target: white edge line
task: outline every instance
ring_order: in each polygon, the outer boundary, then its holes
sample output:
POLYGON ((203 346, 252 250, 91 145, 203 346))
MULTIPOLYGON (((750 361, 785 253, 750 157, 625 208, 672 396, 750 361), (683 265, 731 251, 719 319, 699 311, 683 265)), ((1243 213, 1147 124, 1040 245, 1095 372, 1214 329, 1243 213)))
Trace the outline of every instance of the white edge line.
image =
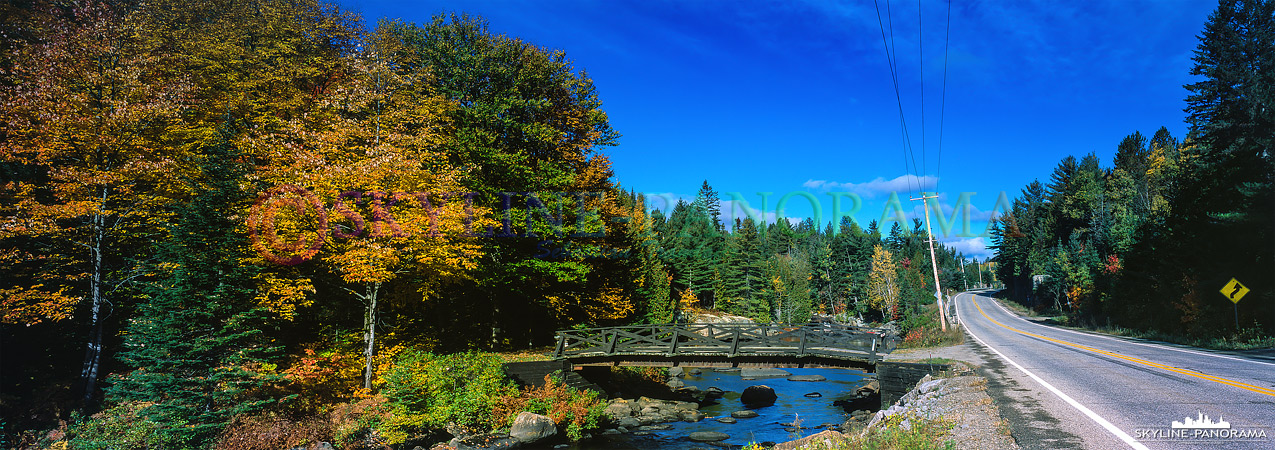
POLYGON ((1011 316, 1028 323, 1053 330, 1057 330, 1079 335, 1097 337, 1119 342, 1149 347, 1159 349, 1176 351, 1185 353, 1226 359, 1243 362, 1275 366, 1275 363, 1253 360, 1226 355, 1222 355, 1199 351, 1194 351, 1167 346, 1133 341, 1095 333, 1089 333, 1041 324, 1029 321, 1010 311, 1002 305, 995 298, 987 297, 1001 309, 1011 316))
POLYGON ((1150 450, 1145 446, 1107 420, 1064 393, 1006 356, 988 344, 972 332, 970 327, 966 326, 965 330, 981 344, 1015 367, 1060 398, 1101 426, 1134 449, 1143 450, 1150 450))

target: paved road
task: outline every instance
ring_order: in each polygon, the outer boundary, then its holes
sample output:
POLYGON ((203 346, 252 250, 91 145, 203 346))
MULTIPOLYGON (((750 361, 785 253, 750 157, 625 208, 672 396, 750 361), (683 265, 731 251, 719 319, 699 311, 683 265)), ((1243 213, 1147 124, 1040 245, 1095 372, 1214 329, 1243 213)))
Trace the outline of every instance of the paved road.
MULTIPOLYGON (((1058 433, 1081 435, 1082 439, 1064 447, 1159 449, 1275 449, 1275 364, 1242 357, 1072 331, 1027 321, 1009 312, 992 299, 974 292, 955 296, 957 315, 967 332, 1005 364, 1032 389, 1047 392, 1041 400, 1049 414, 1062 422, 1058 433), (1230 429, 1172 428, 1172 423, 1198 419, 1200 414, 1207 415, 1212 422, 1226 421, 1230 429)), ((1029 442, 1016 435, 1024 448, 1050 448, 1055 446, 1029 442)))

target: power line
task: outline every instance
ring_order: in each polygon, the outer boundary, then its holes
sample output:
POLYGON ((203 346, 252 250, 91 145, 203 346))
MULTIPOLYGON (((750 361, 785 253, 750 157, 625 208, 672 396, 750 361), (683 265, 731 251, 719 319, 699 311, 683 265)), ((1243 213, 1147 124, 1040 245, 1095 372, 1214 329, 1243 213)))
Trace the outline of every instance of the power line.
MULTIPOLYGON (((916 169, 915 155, 912 146, 907 128, 906 119, 902 104, 898 78, 897 61, 897 51, 892 52, 893 43, 892 16, 890 9, 890 1, 887 0, 887 17, 890 23, 890 36, 887 41, 885 27, 879 9, 879 1, 874 0, 874 4, 878 18, 879 28, 881 33, 894 88, 896 95, 896 103, 898 107, 904 144, 904 155, 905 171, 907 175, 911 175, 916 169), (909 154, 911 158, 911 170, 908 166, 909 154)), ((910 189, 912 189, 912 181, 910 176, 907 181, 910 189)), ((920 182, 918 178, 918 192, 920 182)))
MULTIPOLYGON (((917 0, 918 12, 918 45, 919 61, 918 65, 920 92, 921 128, 922 126, 922 162, 921 171, 918 176, 922 175, 928 167, 926 160, 925 100, 924 91, 924 67, 923 44, 922 21, 921 0, 917 0)), ((921 183, 920 178, 917 183, 921 183)))
POLYGON ((941 113, 939 142, 938 155, 936 165, 936 179, 941 173, 941 159, 943 139, 943 134, 945 118, 945 110, 946 86, 950 37, 951 0, 948 1, 945 44, 944 63, 944 70, 942 90, 941 113))

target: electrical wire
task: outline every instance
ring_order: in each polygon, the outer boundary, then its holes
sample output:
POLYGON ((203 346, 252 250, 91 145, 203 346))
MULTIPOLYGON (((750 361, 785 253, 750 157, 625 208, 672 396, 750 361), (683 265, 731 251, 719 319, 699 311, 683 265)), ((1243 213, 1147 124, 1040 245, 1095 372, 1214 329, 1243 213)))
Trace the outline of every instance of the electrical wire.
POLYGON ((890 9, 890 0, 887 0, 887 17, 890 23, 890 36, 887 41, 886 28, 881 16, 879 8, 879 1, 874 0, 874 5, 878 18, 879 29, 881 33, 896 96, 896 103, 898 107, 904 146, 904 161, 909 189, 912 189, 912 183, 911 174, 916 171, 915 155, 907 128, 906 119, 901 99, 898 77, 897 62, 897 52, 892 52, 893 37, 892 16, 890 9), (911 158, 911 169, 908 164, 909 154, 911 158))
POLYGON ((951 0, 948 0, 947 17, 944 59, 944 71, 942 89, 941 114, 940 125, 938 155, 936 165, 936 179, 941 173, 941 159, 943 144, 943 136, 945 116, 946 87, 950 38, 951 4, 951 0))
POLYGON ((918 183, 920 186, 923 180, 919 177, 925 173, 928 166, 926 159, 926 147, 925 106, 924 61, 923 46, 922 19, 921 0, 917 0, 918 14, 918 47, 919 61, 918 66, 920 94, 921 127, 922 149, 922 161, 921 170, 918 174, 918 183))

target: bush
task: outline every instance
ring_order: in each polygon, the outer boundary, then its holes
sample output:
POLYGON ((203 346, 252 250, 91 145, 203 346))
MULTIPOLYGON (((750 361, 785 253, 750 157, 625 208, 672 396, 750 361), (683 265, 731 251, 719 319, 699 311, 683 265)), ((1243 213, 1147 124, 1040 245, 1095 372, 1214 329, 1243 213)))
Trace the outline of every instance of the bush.
POLYGON ((544 384, 538 387, 529 387, 500 399, 492 415, 494 427, 509 426, 520 412, 526 411, 549 416, 559 428, 565 430, 568 437, 573 440, 579 440, 585 431, 596 428, 604 414, 605 405, 601 402, 595 392, 586 390, 577 390, 569 387, 552 375, 546 375, 544 384))
POLYGON ((453 426, 468 430, 485 430, 492 422, 492 411, 502 398, 517 394, 516 389, 505 378, 502 368, 502 360, 495 354, 471 352, 443 356, 407 349, 397 356, 395 365, 384 376, 382 392, 393 408, 393 417, 381 426, 381 430, 391 444, 401 443, 414 433, 427 430, 438 430, 453 426))
POLYGON ((290 415, 271 412, 236 418, 221 435, 216 448, 220 450, 275 450, 305 446, 321 442, 330 442, 343 449, 370 448, 384 448, 386 443, 376 429, 390 420, 390 409, 385 398, 379 395, 365 398, 356 402, 332 405, 326 412, 290 415))
POLYGON ((297 395, 296 401, 291 405, 293 408, 318 410, 327 405, 337 403, 362 387, 358 384, 363 366, 362 355, 352 350, 338 347, 325 349, 305 348, 301 355, 297 355, 283 375, 288 382, 285 393, 297 395))
POLYGON ((646 383, 663 384, 668 378, 668 368, 660 367, 640 367, 619 366, 611 368, 611 372, 610 379, 616 384, 622 386, 638 383, 646 383))
POLYGON ((905 333, 901 347, 906 348, 917 348, 941 346, 956 345, 964 342, 964 336, 958 325, 948 326, 947 331, 943 331, 939 322, 937 305, 930 305, 924 305, 918 313, 910 315, 902 322, 902 329, 905 333))
POLYGON ((219 450, 275 450, 292 448, 318 442, 331 440, 332 431, 327 418, 320 415, 309 415, 298 417, 287 417, 272 412, 247 416, 237 417, 222 433, 215 448, 219 450))
POLYGON ((107 450, 126 449, 135 450, 186 448, 194 448, 189 442, 175 441, 171 436, 163 433, 161 425, 144 417, 140 412, 149 405, 144 403, 125 403, 95 414, 86 420, 77 420, 73 417, 74 424, 69 427, 66 440, 55 444, 52 448, 61 448, 79 450, 107 450))

